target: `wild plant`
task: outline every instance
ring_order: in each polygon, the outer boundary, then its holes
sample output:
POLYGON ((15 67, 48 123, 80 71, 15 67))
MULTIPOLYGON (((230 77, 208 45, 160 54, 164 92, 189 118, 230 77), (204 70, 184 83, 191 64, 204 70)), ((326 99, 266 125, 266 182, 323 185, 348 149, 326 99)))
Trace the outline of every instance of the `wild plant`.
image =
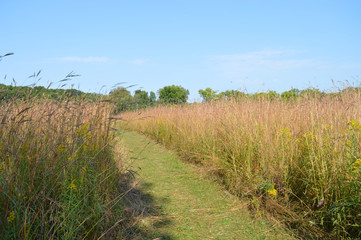
POLYGON ((107 103, 100 100, 90 102, 83 100, 72 101, 68 100, 58 101, 30 97, 21 99, 14 98, 0 104, 0 234, 2 239, 90 239, 112 233, 116 226, 122 219, 122 210, 119 204, 122 194, 119 190, 118 185, 120 173, 110 145, 113 139, 110 116, 113 108, 107 103))
POLYGON ((230 191, 239 196, 249 197, 272 211, 290 226, 306 230, 302 232, 316 238, 327 232, 334 237, 361 237, 361 190, 361 140, 361 114, 360 109, 361 99, 359 91, 336 93, 316 97, 304 95, 291 99, 245 98, 225 101, 223 100, 179 106, 160 106, 148 109, 138 113, 128 112, 120 115, 127 121, 124 126, 147 134, 168 146, 178 151, 181 156, 185 155, 189 161, 193 161, 202 165, 230 191), (304 232, 314 229, 316 235, 304 232))

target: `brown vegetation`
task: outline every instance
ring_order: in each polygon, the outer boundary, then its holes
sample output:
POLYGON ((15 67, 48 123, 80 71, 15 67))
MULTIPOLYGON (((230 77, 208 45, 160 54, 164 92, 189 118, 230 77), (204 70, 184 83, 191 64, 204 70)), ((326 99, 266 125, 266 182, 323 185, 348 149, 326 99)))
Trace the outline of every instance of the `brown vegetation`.
POLYGON ((346 236, 359 237, 361 232, 360 222, 361 206, 361 122, 361 97, 359 91, 348 91, 343 93, 317 97, 303 97, 291 101, 248 98, 226 101, 215 101, 207 103, 178 106, 162 106, 144 110, 141 114, 133 112, 123 113, 122 117, 126 120, 125 127, 143 132, 175 149, 189 160, 199 163, 208 168, 211 173, 235 195, 250 197, 252 209, 258 212, 264 206, 292 227, 298 228, 301 233, 312 237, 331 236, 336 237, 346 236))

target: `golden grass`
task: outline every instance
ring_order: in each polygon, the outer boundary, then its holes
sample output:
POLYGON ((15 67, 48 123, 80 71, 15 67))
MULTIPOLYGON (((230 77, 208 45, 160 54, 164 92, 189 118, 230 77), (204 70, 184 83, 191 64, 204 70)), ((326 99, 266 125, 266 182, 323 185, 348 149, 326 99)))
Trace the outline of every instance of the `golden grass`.
POLYGON ((9 102, 3 102, 0 106, 0 229, 1 239, 70 239, 93 238, 105 232, 111 234, 107 229, 114 229, 114 225, 121 217, 121 209, 117 204, 122 196, 118 188, 119 172, 113 157, 113 151, 109 145, 112 139, 110 114, 112 110, 109 104, 99 101, 92 103, 84 101, 60 101, 32 99, 23 100, 14 99, 9 102))
POLYGON ((146 133, 166 145, 176 149, 186 158, 199 163, 206 167, 234 194, 252 197, 252 206, 258 209, 262 205, 273 205, 274 214, 281 216, 291 225, 300 224, 316 229, 320 228, 336 236, 350 236, 357 237, 361 232, 360 221, 361 223, 361 122, 361 97, 358 91, 331 95, 320 98, 300 98, 293 101, 287 101, 245 98, 238 100, 224 101, 178 106, 161 106, 143 111, 141 115, 137 112, 129 112, 121 115, 126 121, 124 127, 146 133))

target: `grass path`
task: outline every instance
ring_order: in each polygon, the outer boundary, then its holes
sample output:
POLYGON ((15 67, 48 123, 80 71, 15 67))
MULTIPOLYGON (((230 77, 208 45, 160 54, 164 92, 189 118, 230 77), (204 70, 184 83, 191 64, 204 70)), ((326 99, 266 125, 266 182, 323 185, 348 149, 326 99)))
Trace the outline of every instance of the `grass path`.
POLYGON ((138 231, 138 237, 129 237, 129 239, 224 239, 292 239, 283 231, 275 230, 264 221, 252 219, 246 209, 245 204, 223 191, 219 185, 200 176, 194 166, 183 162, 173 153, 146 137, 133 132, 121 132, 122 144, 126 147, 133 168, 137 173, 136 178, 138 182, 136 194, 141 195, 141 203, 132 196, 129 201, 135 201, 138 206, 143 205, 142 210, 138 209, 138 220, 134 225, 138 231))

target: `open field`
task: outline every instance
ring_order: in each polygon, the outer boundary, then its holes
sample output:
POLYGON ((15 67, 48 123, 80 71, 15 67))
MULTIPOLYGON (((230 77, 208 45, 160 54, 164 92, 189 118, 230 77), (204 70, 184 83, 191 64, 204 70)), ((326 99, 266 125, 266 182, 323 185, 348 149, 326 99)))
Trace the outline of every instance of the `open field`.
POLYGON ((290 227, 297 229, 301 236, 316 238, 329 237, 333 238, 350 237, 360 237, 361 229, 361 150, 361 113, 360 109, 361 97, 359 91, 349 91, 341 94, 304 98, 289 101, 243 98, 239 100, 223 101, 177 106, 162 106, 136 112, 129 112, 121 114, 125 121, 123 126, 146 134, 179 152, 179 154, 189 161, 200 164, 215 178, 234 194, 250 199, 250 207, 255 214, 260 214, 265 210, 290 227))
POLYGON ((320 0, 287 1, 283 0, 183 0, 161 1, 157 0, 51 1, 0 1, 1 38, 0 59, 0 240, 24 239, 29 240, 88 240, 171 240, 246 239, 361 240, 361 0, 332 1, 320 0))

